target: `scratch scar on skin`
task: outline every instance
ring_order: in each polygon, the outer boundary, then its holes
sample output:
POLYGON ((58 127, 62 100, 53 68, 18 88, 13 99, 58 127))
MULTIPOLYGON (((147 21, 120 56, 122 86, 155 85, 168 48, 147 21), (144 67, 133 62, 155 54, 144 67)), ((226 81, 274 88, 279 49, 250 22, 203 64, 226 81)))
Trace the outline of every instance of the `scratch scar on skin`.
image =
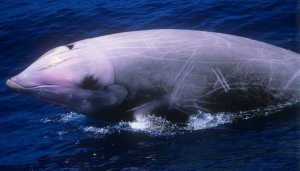
POLYGON ((214 70, 213 68, 213 71, 217 77, 219 81, 219 82, 224 89, 226 93, 229 89, 230 91, 230 88, 222 74, 219 69, 214 70))
POLYGON ((54 63, 49 65, 45 67, 38 70, 39 71, 51 68, 63 63, 69 60, 75 58, 73 57, 71 58, 70 58, 54 63))

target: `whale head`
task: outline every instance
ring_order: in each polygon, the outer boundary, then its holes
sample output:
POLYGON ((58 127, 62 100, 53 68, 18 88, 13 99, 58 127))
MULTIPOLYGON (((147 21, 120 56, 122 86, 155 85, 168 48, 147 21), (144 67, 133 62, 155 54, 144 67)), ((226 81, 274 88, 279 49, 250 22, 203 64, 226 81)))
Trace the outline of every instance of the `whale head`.
POLYGON ((121 86, 114 84, 114 69, 108 60, 104 58, 97 48, 91 48, 83 43, 78 42, 76 43, 58 47, 49 51, 43 55, 21 73, 7 80, 6 84, 11 90, 36 97, 42 100, 65 107, 82 114, 91 115, 97 114, 105 108, 117 105, 123 101, 126 95, 127 91, 121 86))

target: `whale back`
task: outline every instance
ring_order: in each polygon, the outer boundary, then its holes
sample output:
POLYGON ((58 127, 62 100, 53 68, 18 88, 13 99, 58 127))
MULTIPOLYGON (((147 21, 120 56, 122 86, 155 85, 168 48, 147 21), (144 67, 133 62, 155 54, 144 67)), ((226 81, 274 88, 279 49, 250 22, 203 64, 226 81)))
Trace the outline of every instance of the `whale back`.
POLYGON ((102 37, 98 45, 114 66, 116 79, 115 81, 127 87, 131 93, 131 99, 139 99, 141 105, 150 99, 156 100, 162 97, 166 98, 170 108, 176 108, 187 113, 195 112, 197 110, 202 110, 211 112, 234 111, 250 110, 254 108, 261 108, 272 105, 276 105, 287 102, 296 102, 299 98, 300 76, 300 55, 288 50, 261 42, 241 37, 217 33, 194 31, 170 30, 154 30, 150 31, 143 31, 123 33, 102 37))

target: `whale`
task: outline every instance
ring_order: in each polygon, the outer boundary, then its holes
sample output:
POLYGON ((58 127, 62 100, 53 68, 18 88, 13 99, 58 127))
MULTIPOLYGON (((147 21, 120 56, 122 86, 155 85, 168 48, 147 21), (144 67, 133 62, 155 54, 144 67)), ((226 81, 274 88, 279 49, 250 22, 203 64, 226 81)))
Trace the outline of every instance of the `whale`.
POLYGON ((157 29, 117 33, 79 41, 52 49, 40 57, 21 73, 7 80, 6 85, 13 91, 35 97, 50 103, 59 105, 77 113, 87 115, 105 121, 133 120, 136 115, 145 114, 162 116, 171 121, 178 122, 184 122, 186 118, 200 111, 212 113, 250 111, 288 103, 293 104, 299 104, 300 72, 300 54, 262 42, 237 36, 219 33, 193 30, 157 29))

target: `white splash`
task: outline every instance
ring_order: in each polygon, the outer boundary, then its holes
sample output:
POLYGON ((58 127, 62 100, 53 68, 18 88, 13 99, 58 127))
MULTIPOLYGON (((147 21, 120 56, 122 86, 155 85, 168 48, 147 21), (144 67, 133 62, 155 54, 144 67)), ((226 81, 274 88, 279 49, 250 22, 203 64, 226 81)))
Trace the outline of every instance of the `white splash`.
POLYGON ((128 122, 128 124, 131 130, 136 131, 136 130, 140 131, 151 132, 160 132, 164 131, 175 130, 176 124, 173 124, 169 121, 161 117, 160 117, 153 115, 146 115, 140 114, 142 115, 136 115, 135 117, 135 121, 131 122, 128 122))
POLYGON ((89 127, 84 127, 83 130, 85 132, 90 132, 94 134, 99 134, 97 135, 101 134, 104 135, 110 133, 109 129, 103 128, 99 128, 92 126, 87 126, 89 127))
POLYGON ((81 115, 74 112, 72 112, 68 113, 59 115, 62 117, 57 121, 62 122, 64 122, 62 123, 77 121, 75 122, 81 121, 85 118, 84 115, 81 115))
POLYGON ((41 119, 40 122, 45 123, 51 123, 52 121, 52 120, 48 118, 43 118, 45 119, 41 119))
POLYGON ((57 131, 57 134, 60 136, 62 136, 69 133, 69 131, 57 131))
MULTIPOLYGON (((137 130, 147 132, 151 131, 151 133, 156 132, 170 131, 189 130, 196 130, 212 128, 216 127, 223 124, 230 123, 235 119, 234 115, 233 114, 225 113, 220 113, 216 114, 206 113, 199 111, 198 112, 198 113, 189 117, 187 122, 184 125, 186 126, 179 126, 178 124, 169 122, 169 121, 161 117, 159 117, 152 115, 138 115, 133 122, 128 122, 128 126, 133 130, 137 130)), ((123 126, 126 125, 123 122, 123 126)))
POLYGON ((232 114, 224 113, 212 114, 208 113, 204 113, 200 111, 197 111, 199 112, 195 115, 190 116, 186 127, 183 129, 188 130, 195 130, 206 129, 216 127, 223 124, 230 123, 234 120, 234 116, 232 114))
POLYGON ((40 122, 45 123, 53 123, 60 122, 64 123, 71 122, 80 122, 84 121, 86 117, 83 115, 78 114, 74 112, 68 112, 70 113, 60 114, 54 117, 50 118, 45 118, 40 120, 40 122))
POLYGON ((151 127, 151 124, 149 119, 144 115, 136 115, 135 117, 135 121, 131 122, 128 122, 129 126, 133 129, 142 130, 144 130, 151 127))

